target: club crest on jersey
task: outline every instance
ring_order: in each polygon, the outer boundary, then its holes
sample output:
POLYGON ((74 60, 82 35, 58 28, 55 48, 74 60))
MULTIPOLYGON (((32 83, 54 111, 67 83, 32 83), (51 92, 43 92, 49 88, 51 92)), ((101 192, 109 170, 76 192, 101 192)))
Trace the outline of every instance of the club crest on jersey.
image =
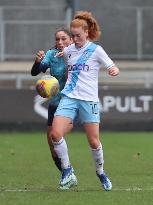
POLYGON ((89 59, 89 58, 91 54, 92 53, 88 50, 85 50, 82 55, 82 59, 85 60, 89 59))
POLYGON ((68 59, 70 59, 72 57, 78 56, 76 55, 78 54, 77 51, 73 51, 70 53, 69 51, 68 55, 68 59))

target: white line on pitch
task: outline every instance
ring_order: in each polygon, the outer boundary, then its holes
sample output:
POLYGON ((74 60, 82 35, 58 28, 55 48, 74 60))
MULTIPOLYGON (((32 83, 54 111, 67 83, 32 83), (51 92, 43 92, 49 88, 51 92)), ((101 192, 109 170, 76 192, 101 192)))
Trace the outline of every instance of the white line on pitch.
MULTIPOLYGON (((40 189, 27 189, 29 188, 25 189, 7 189, 3 188, 5 189, 0 189, 0 192, 55 192, 58 190, 56 189, 44 189, 46 188, 42 189, 44 188, 40 189)), ((149 191, 153 191, 153 187, 147 188, 134 187, 130 188, 115 188, 111 190, 114 191, 119 191, 134 192, 149 191)), ((79 189, 72 189, 72 191, 79 191, 77 192, 90 191, 88 192, 93 191, 101 191, 101 189, 93 190, 95 189, 81 189, 77 188, 79 189)))

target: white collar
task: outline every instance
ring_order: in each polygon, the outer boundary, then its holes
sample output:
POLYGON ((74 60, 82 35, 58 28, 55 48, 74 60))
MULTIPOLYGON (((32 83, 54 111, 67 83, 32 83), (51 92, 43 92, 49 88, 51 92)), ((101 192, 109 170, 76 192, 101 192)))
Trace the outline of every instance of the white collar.
POLYGON ((86 47, 90 41, 88 39, 83 46, 78 48, 76 46, 74 47, 78 50, 80 50, 86 47))

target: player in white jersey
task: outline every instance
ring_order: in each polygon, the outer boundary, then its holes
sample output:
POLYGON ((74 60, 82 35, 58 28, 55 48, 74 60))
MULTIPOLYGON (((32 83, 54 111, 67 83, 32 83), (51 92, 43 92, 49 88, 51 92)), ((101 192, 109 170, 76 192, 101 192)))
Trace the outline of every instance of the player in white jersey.
POLYGON ((102 145, 99 138, 99 127, 100 119, 99 115, 98 84, 98 72, 102 64, 108 71, 109 75, 114 76, 119 75, 119 69, 115 66, 113 62, 108 56, 101 46, 97 45, 91 42, 98 39, 100 35, 100 31, 99 26, 96 21, 93 17, 91 13, 87 12, 78 12, 71 23, 70 28, 74 44, 71 45, 64 49, 64 56, 68 71, 68 78, 65 86, 62 91, 63 97, 56 111, 53 122, 52 127, 51 137, 53 141, 54 147, 58 156, 61 160, 62 168, 62 176, 60 182, 60 189, 68 189, 76 184, 72 177, 73 171, 70 163, 67 146, 66 142, 63 137, 65 134, 68 127, 69 123, 75 119, 78 114, 86 133, 89 144, 91 148, 92 153, 96 168, 96 173, 100 180, 105 190, 111 190, 112 186, 111 182, 104 172, 104 165, 103 152, 102 145))
POLYGON ((79 49, 75 47, 75 43, 70 46, 65 48, 64 51, 65 56, 67 64, 68 73, 69 73, 65 88, 62 92, 63 94, 72 98, 75 98, 88 101, 93 101, 97 102, 98 100, 98 74, 100 66, 103 65, 108 69, 112 67, 114 64, 110 58, 107 55, 104 50, 100 46, 93 43, 88 40, 87 40, 85 44, 82 48, 79 49))

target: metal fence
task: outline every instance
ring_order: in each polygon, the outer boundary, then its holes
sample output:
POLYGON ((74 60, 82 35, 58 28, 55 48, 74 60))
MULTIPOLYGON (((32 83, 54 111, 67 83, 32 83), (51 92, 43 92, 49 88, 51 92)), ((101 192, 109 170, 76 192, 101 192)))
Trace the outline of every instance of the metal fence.
MULTIPOLYGON (((140 71, 139 72, 135 71, 130 72, 128 71, 122 71, 120 74, 120 76, 115 78, 110 78, 106 72, 100 72, 99 77, 99 86, 106 90, 112 88, 138 88, 143 88, 148 89, 153 88, 153 73, 151 70, 150 72, 140 71)), ((40 79, 43 74, 34 77, 29 74, 21 73, 1 73, 0 76, 0 89, 26 89, 35 89, 36 80, 40 79)))
MULTIPOLYGON (((136 24, 136 54, 135 58, 138 60, 147 59, 153 59, 153 50, 152 41, 149 40, 150 36, 152 36, 152 29, 150 29, 150 26, 152 26, 153 17, 152 12, 153 14, 153 7, 125 7, 127 8, 122 8, 120 9, 132 11, 135 13, 136 19, 135 18, 136 24), (150 31, 150 35, 148 36, 146 36, 146 35, 148 31, 150 31), (151 49, 149 49, 145 51, 145 47, 146 49, 147 47, 151 47, 151 49), (148 15, 148 16, 146 15, 147 13, 148 15), (146 22, 147 21, 149 22, 146 22)), ((133 35, 132 34, 129 29, 129 35, 133 35)), ((130 57, 132 55, 129 55, 129 59, 130 57)), ((128 59, 128 54, 127 57, 128 59)))
MULTIPOLYGON (((63 7, 55 8, 32 6, 34 7, 22 7, 24 6, 16 7, 10 7, 6 6, 4 7, 0 7, 0 60, 4 61, 8 59, 29 60, 33 58, 33 54, 40 48, 48 49, 50 45, 54 42, 54 33, 57 28, 69 25, 70 19, 71 21, 72 12, 70 8, 64 9, 63 7)), ((146 59, 153 59, 153 29, 152 31, 153 23, 153 7, 127 7, 123 8, 117 8, 105 10, 104 8, 100 11, 95 12, 96 16, 100 22, 105 22, 102 39, 104 47, 108 50, 112 57, 118 59, 135 59, 139 60, 146 59)))
POLYGON ((54 36, 55 30, 61 27, 67 27, 70 22, 72 14, 72 10, 69 8, 64 9, 59 7, 54 8, 46 7, 33 6, 29 7, 17 6, 12 7, 6 6, 4 7, 0 7, 0 61, 4 61, 8 59, 24 60, 28 60, 33 58, 33 54, 40 48, 44 48, 44 49, 48 50, 52 44, 54 41, 54 36))

